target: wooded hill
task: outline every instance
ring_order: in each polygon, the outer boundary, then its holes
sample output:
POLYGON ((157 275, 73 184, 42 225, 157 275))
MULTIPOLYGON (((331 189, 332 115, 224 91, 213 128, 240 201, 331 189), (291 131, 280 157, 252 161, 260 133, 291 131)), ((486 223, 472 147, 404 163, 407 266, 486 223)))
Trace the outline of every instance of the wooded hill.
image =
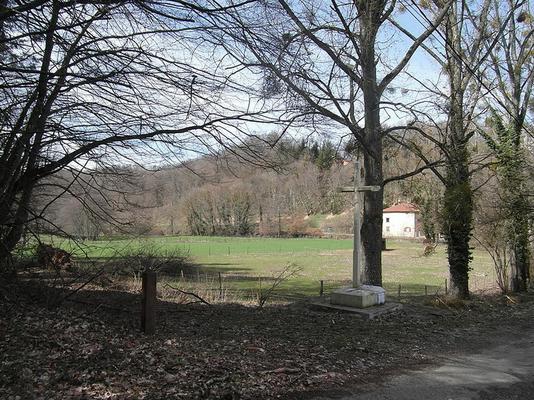
MULTIPOLYGON (((256 143, 255 153, 262 155, 255 166, 243 161, 238 149, 215 155, 203 155, 178 165, 151 170, 135 167, 111 168, 87 175, 82 175, 74 185, 66 186, 76 171, 64 171, 41 185, 34 208, 40 209, 58 195, 60 199, 45 207, 44 215, 49 222, 35 227, 39 232, 64 233, 81 238, 96 238, 103 235, 140 234, 247 235, 296 236, 352 233, 352 196, 337 191, 340 186, 351 184, 354 172, 351 143, 339 144, 328 141, 282 139, 272 146, 268 137, 260 146, 256 143)), ((423 172, 412 177, 386 184, 384 208, 398 201, 414 202, 421 208, 428 236, 435 234, 441 193, 440 186, 431 172, 423 172)), ((417 169, 421 162, 411 151, 390 144, 385 159, 386 177, 392 177, 417 169)))

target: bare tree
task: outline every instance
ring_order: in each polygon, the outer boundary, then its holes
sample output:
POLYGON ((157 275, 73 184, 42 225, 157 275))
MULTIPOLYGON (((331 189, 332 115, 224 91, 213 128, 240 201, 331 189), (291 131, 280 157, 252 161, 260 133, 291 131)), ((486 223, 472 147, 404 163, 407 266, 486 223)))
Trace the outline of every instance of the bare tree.
POLYGON ((497 164, 496 170, 499 183, 498 188, 502 220, 501 225, 506 227, 503 241, 506 245, 510 259, 509 288, 514 292, 527 290, 530 277, 529 216, 531 208, 526 173, 526 156, 524 146, 524 139, 533 133, 529 131, 527 120, 534 84, 534 26, 529 3, 515 0, 500 1, 492 1, 492 23, 504 30, 497 43, 492 49, 492 42, 489 37, 484 46, 491 49, 484 76, 486 84, 498 95, 486 97, 486 101, 493 114, 491 118, 487 118, 488 126, 482 128, 481 132, 495 155, 497 164))
MULTIPOLYGON (((234 56, 237 65, 244 66, 257 73, 262 81, 265 96, 300 108, 305 115, 305 122, 314 127, 322 125, 323 129, 338 130, 355 138, 363 154, 363 183, 383 187, 382 155, 382 141, 384 134, 381 118, 383 96, 393 81, 405 67, 414 53, 446 16, 449 3, 445 3, 443 9, 392 67, 385 64, 387 49, 380 49, 379 43, 389 16, 394 12, 399 2, 384 0, 358 0, 351 2, 304 0, 290 3, 284 0, 255 3, 210 19, 214 42, 234 56)), ((383 191, 365 193, 363 222, 361 230, 363 241, 365 282, 382 285, 381 250, 383 191)))
MULTIPOLYGON (((38 1, 20 2, 7 0, 0 3, 0 106, 2 110, 0 126, 0 262, 5 261, 20 238, 26 222, 32 216, 31 203, 37 183, 60 170, 70 170, 75 178, 82 171, 101 168, 119 163, 154 164, 156 160, 175 160, 203 147, 205 152, 222 145, 238 146, 242 141, 247 117, 254 116, 260 123, 263 104, 231 101, 236 93, 246 93, 245 87, 237 83, 238 75, 228 76, 227 71, 218 64, 219 54, 206 52, 199 46, 202 42, 192 12, 217 12, 219 7, 210 10, 182 1, 152 2, 146 1, 38 1), (223 98, 230 90, 232 97, 223 98)), ((251 162, 258 162, 256 155, 243 148, 239 156, 251 162)))

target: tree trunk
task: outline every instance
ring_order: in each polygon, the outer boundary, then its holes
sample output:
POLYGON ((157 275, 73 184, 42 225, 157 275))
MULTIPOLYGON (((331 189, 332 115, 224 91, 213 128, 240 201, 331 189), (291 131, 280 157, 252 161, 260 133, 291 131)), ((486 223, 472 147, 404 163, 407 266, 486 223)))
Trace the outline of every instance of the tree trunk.
POLYGON ((513 260, 511 264, 510 279, 510 289, 514 292, 523 292, 527 291, 530 279, 530 260, 529 237, 529 223, 527 215, 528 211, 528 206, 524 194, 520 192, 515 194, 516 200, 513 204, 513 213, 511 238, 513 255, 513 260))
POLYGON ((48 28, 45 38, 45 45, 38 83, 31 97, 35 99, 35 104, 32 108, 25 126, 23 126, 24 118, 20 118, 9 134, 13 145, 4 147, 3 152, 8 158, 2 158, 0 164, 3 168, 0 172, 3 176, 0 182, 0 268, 10 260, 11 253, 21 238, 28 219, 30 203, 34 188, 38 178, 37 168, 39 155, 42 150, 42 142, 47 119, 50 113, 51 101, 47 99, 50 67, 55 43, 55 31, 59 17, 61 5, 59 1, 54 0, 48 28))
POLYGON ((10 268, 11 254, 22 237, 24 231, 24 227, 27 222, 31 196, 33 192, 34 185, 31 181, 26 183, 23 191, 18 200, 14 202, 10 208, 4 208, 9 211, 7 215, 0 215, 0 219, 1 223, 0 228, 0 270, 10 268))
POLYGON ((461 299, 465 299, 469 298, 469 263, 471 259, 469 244, 472 225, 470 221, 472 217, 471 198, 470 191, 468 185, 459 183, 458 185, 446 187, 445 192, 445 202, 444 206, 446 210, 445 232, 445 236, 447 243, 447 248, 450 279, 450 292, 452 296, 461 299), (459 201, 464 201, 463 206, 459 206, 459 201))
POLYGON ((448 159, 447 172, 447 183, 445 188, 443 209, 444 213, 444 233, 447 244, 447 248, 451 287, 451 294, 455 297, 461 299, 469 299, 469 276, 471 253, 469 244, 471 235, 473 214, 472 199, 472 192, 470 184, 470 177, 468 167, 468 153, 465 141, 461 141, 454 146, 453 158, 448 159))
MULTIPOLYGON (((375 192, 365 192, 364 201, 364 209, 361 233, 363 249, 364 274, 363 283, 368 284, 382 286, 382 265, 381 261, 382 243, 383 201, 383 190, 375 192)), ((383 181, 382 170, 382 155, 381 138, 375 138, 374 148, 376 157, 368 156, 364 157, 364 179, 365 185, 371 185, 382 186, 383 181)))
POLYGON ((471 253, 469 244, 472 231, 473 209, 473 196, 471 187, 469 165, 470 158, 468 148, 469 136, 467 131, 469 124, 464 102, 467 89, 471 81, 471 76, 463 61, 458 59, 457 55, 464 53, 464 43, 462 37, 463 19, 462 8, 455 4, 447 15, 445 25, 445 36, 447 40, 445 67, 449 77, 449 106, 446 137, 447 137, 446 166, 446 173, 444 183, 445 188, 443 202, 443 233, 446 238, 450 279, 450 294, 459 299, 469 299, 469 276, 471 253))
POLYGON ((382 265, 381 261, 382 239, 383 198, 382 143, 380 116, 380 100, 381 96, 377 84, 375 45, 377 28, 380 23, 375 19, 382 14, 383 4, 369 1, 367 13, 363 18, 361 32, 362 49, 360 58, 362 75, 362 82, 361 86, 364 99, 364 114, 365 124, 363 132, 364 176, 364 185, 374 185, 382 187, 379 192, 364 192, 364 207, 361 232, 363 255, 363 283, 368 284, 382 286, 382 265))

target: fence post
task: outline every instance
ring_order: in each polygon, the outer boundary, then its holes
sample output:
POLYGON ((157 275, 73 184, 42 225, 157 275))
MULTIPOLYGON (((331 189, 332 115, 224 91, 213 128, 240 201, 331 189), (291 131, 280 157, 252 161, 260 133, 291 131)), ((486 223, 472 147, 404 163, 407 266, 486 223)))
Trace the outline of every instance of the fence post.
POLYGON ((322 280, 320 280, 320 296, 322 297, 324 293, 324 281, 322 280))
POLYGON ((401 293, 401 284, 399 284, 398 289, 398 297, 397 295, 398 299, 400 299, 401 293))
POLYGON ((428 288, 426 284, 425 287, 425 296, 428 296, 428 288))
POLYGON ((448 295, 448 282, 446 278, 445 281, 445 294, 448 295))
POLYGON ((221 272, 218 272, 219 289, 219 297, 222 301, 223 296, 222 281, 222 277, 221 272))
POLYGON ((142 306, 141 325, 142 331, 146 334, 154 334, 156 325, 155 309, 156 301, 156 288, 157 276, 155 271, 144 271, 142 279, 142 306))

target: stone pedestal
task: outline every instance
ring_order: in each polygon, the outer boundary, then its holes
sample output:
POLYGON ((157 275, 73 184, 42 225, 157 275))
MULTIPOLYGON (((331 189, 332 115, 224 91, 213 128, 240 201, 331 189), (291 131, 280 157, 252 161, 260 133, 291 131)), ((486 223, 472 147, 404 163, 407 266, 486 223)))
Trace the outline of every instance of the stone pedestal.
POLYGON ((344 288, 335 290, 331 293, 330 302, 332 305, 336 305, 357 308, 365 308, 385 304, 385 291, 382 287, 367 285, 363 285, 357 288, 344 288))

